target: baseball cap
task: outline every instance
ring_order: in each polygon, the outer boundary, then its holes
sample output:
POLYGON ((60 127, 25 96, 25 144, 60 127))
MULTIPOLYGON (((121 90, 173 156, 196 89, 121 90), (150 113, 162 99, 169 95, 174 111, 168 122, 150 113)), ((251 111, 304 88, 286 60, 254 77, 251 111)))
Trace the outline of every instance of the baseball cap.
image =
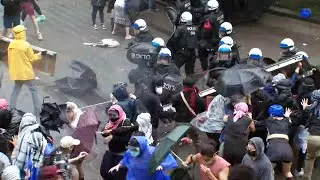
POLYGON ((80 144, 80 140, 78 139, 74 139, 73 137, 69 136, 64 136, 60 141, 60 146, 63 148, 70 148, 72 146, 78 145, 80 144))
POLYGON ((7 99, 0 99, 0 109, 3 109, 1 110, 7 109, 8 104, 6 100, 7 99))

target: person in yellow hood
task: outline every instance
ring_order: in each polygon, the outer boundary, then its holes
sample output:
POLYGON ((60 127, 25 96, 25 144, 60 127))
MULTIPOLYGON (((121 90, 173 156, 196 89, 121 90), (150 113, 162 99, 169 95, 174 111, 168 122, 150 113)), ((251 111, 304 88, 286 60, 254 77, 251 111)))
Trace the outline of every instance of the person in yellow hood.
POLYGON ((10 102, 10 107, 11 109, 15 108, 18 96, 19 96, 21 89, 24 84, 28 86, 31 92, 35 111, 35 115, 39 115, 40 108, 39 101, 37 94, 37 89, 35 83, 35 75, 33 69, 32 63, 36 61, 41 59, 41 52, 36 54, 33 51, 30 44, 26 40, 26 34, 24 25, 19 25, 13 28, 14 40, 9 44, 8 49, 8 60, 9 74, 10 80, 15 81, 14 89, 11 95, 10 102))

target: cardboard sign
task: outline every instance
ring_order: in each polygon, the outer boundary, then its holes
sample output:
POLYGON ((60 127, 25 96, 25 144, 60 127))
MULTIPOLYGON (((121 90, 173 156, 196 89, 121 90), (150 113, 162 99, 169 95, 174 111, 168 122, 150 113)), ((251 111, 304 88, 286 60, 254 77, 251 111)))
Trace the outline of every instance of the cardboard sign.
MULTIPOLYGON (((43 51, 47 51, 47 53, 41 57, 43 58, 33 63, 33 67, 35 71, 36 70, 44 74, 48 75, 53 76, 55 72, 55 67, 56 63, 57 53, 52 51, 35 46, 31 45, 31 46, 35 53, 41 52, 43 51)), ((2 52, 6 52, 10 42, 14 40, 4 37, 0 37, 0 50, 1 48, 2 52)), ((1 59, 4 60, 7 64, 7 53, 5 53, 3 58, 1 59)))

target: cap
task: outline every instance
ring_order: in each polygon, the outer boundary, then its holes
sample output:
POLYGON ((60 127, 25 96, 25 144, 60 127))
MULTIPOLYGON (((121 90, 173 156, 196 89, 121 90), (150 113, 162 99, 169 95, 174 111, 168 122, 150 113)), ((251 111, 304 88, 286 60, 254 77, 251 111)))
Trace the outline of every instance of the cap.
POLYGON ((0 99, 0 109, 5 110, 3 109, 7 109, 8 104, 6 99, 0 99))
POLYGON ((60 146, 63 148, 70 148, 71 146, 75 146, 80 144, 80 140, 76 139, 72 138, 74 137, 68 136, 64 136, 60 141, 60 146))

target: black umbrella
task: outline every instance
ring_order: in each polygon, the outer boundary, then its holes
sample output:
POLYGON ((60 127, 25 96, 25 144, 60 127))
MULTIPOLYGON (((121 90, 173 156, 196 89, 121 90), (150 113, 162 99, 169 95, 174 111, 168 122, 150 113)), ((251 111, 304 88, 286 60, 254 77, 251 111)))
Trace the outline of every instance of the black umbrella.
POLYGON ((96 75, 92 69, 86 65, 78 61, 74 60, 72 62, 70 67, 72 68, 74 75, 74 77, 66 77, 55 81, 56 84, 60 90, 66 93, 67 93, 75 95, 82 96, 94 89, 97 88, 97 84, 96 75), (74 74, 76 73, 77 75, 74 74))
POLYGON ((226 97, 229 97, 235 94, 240 94, 247 95, 259 89, 260 88, 265 86, 267 81, 270 77, 271 75, 264 69, 253 65, 247 64, 237 64, 231 68, 222 72, 221 76, 219 77, 218 81, 215 86, 216 91, 226 97))

